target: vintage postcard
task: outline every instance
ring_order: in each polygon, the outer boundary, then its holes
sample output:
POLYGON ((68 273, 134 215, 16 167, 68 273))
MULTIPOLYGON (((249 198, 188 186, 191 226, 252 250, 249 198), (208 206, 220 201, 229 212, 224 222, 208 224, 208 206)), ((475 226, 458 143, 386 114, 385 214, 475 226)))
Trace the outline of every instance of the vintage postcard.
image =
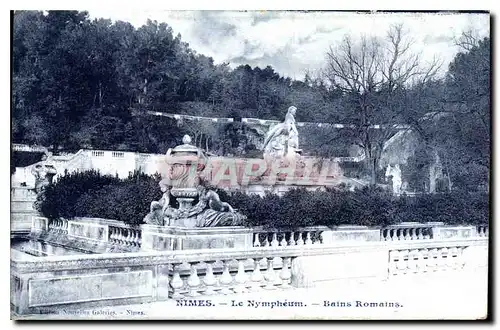
POLYGON ((198 320, 484 320, 488 318, 488 259, 490 204, 491 122, 491 64, 490 13, 485 12, 223 11, 115 11, 12 11, 12 44, 10 282, 11 319, 19 320, 198 320))

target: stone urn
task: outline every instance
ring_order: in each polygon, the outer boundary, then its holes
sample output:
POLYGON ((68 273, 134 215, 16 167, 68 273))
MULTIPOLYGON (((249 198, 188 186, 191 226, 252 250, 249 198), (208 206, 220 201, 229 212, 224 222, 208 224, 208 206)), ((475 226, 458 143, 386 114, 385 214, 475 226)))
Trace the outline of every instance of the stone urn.
POLYGON ((191 138, 186 134, 182 140, 183 144, 168 150, 166 156, 167 172, 166 170, 165 180, 171 188, 170 192, 172 196, 176 197, 179 204, 179 210, 186 210, 191 208, 193 202, 198 196, 199 192, 198 188, 201 182, 200 174, 204 169, 207 163, 207 158, 202 150, 191 144, 191 138))

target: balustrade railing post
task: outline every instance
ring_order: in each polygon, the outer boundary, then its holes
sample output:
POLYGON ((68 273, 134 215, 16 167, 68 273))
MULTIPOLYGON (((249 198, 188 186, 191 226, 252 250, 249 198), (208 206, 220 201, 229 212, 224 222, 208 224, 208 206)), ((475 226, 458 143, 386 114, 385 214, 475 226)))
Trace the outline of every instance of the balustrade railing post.
POLYGON ((138 238, 137 243, 138 241, 138 246, 141 247, 142 245, 142 232, 140 229, 138 232, 138 238))
POLYGON ((259 233, 255 233, 255 235, 254 233, 255 237, 253 245, 255 247, 259 247, 261 246, 259 238, 259 233))
POLYGON ((277 239, 277 232, 273 232, 272 237, 271 246, 274 247, 278 247, 279 245, 279 243, 277 239))
POLYGON ((306 245, 312 245, 311 234, 309 230, 306 234, 305 246, 306 245))
POLYGON ((213 265, 214 261, 207 261, 205 262, 206 266, 206 273, 204 279, 203 277, 203 282, 206 288, 205 292, 203 292, 207 295, 211 295, 215 294, 214 287, 215 286, 217 281, 213 273, 213 265))
POLYGON ((121 244, 123 245, 127 245, 126 236, 127 238, 127 230, 124 228, 122 228, 121 235, 121 244))
POLYGON ((416 233, 417 228, 411 228, 410 230, 411 240, 417 240, 418 238, 417 234, 416 233))
POLYGON ((117 243, 118 236, 118 232, 117 228, 113 227, 112 228, 112 234, 111 239, 112 237, 112 243, 115 244, 117 243))
POLYGON ((270 246, 269 239, 267 231, 264 236, 264 245, 262 246, 266 247, 269 247, 270 246))
POLYGON ((427 266, 428 250, 425 248, 424 248, 420 250, 419 261, 417 265, 419 271, 422 272, 426 272, 427 270, 427 266))
POLYGON ((133 239, 132 234, 133 230, 130 228, 128 228, 127 231, 127 245, 132 246, 133 246, 133 239))
POLYGON ((323 244, 323 240, 322 233, 323 235, 323 230, 317 230, 319 231, 315 231, 315 236, 313 240, 313 244, 323 244))
POLYGON ((440 271, 446 270, 447 266, 448 250, 446 247, 442 247, 444 248, 439 249, 439 259, 438 257, 439 262, 438 266, 438 270, 442 270, 440 271))
POLYGON ((132 227, 132 229, 130 229, 130 245, 132 246, 136 246, 135 237, 135 231, 132 227))
POLYGON ((389 276, 392 276, 397 274, 397 263, 399 259, 399 252, 396 250, 394 250, 389 252, 389 268, 388 270, 389 276))
POLYGON ((266 281, 266 284, 265 288, 269 290, 275 289, 275 284, 277 276, 274 270, 273 263, 273 258, 268 258, 267 263, 267 269, 265 273, 264 277, 266 281))
POLYGON ((408 235, 409 229, 410 228, 403 228, 402 231, 402 240, 409 240, 410 238, 409 233, 408 235))
POLYGON ((122 245, 123 243, 123 235, 122 228, 118 227, 117 230, 117 235, 116 240, 118 245, 122 245))
POLYGON ((430 268, 432 271, 436 271, 439 264, 438 257, 439 257, 439 253, 437 248, 434 248, 430 250, 429 256, 429 260, 430 268))
POLYGON ((246 291, 245 283, 246 283, 248 277, 245 273, 244 262, 246 259, 240 260, 242 259, 237 259, 238 265, 238 270, 236 275, 234 279, 236 284, 234 290, 237 293, 241 293, 246 291))
POLYGON ((296 242, 296 246, 297 245, 299 246, 304 245, 304 241, 302 237, 303 233, 304 232, 299 231, 298 234, 298 238, 296 242))
POLYGON ((281 240, 280 242, 280 246, 286 246, 288 245, 286 239, 286 232, 283 232, 282 235, 283 235, 281 240))
POLYGON ((141 231, 139 230, 135 230, 135 233, 134 242, 136 245, 136 246, 140 247, 140 235, 141 231))
POLYGON ((260 266, 261 258, 255 258, 253 259, 254 263, 254 268, 251 276, 252 288, 254 290, 260 290, 261 288, 261 284, 263 280, 263 276, 260 270, 260 266))
POLYGON ((172 288, 172 297, 173 299, 177 299, 182 298, 182 296, 180 292, 184 284, 180 276, 179 269, 179 267, 183 264, 181 263, 174 263, 173 265, 172 263, 173 273, 172 280, 170 281, 170 285, 172 288))
POLYGON ((187 284, 189 288, 189 296, 194 297, 199 295, 198 291, 199 285, 200 287, 201 282, 197 274, 197 271, 196 266, 197 262, 191 262, 190 265, 190 275, 187 281, 187 284))
POLYGON ((408 268, 409 272, 416 273, 417 271, 418 253, 418 249, 416 250, 410 250, 408 254, 408 268))
POLYGON ((397 268, 400 273, 406 273, 408 266, 408 250, 400 250, 399 253, 399 260, 397 264, 397 268))
POLYGON ((425 232, 424 239, 431 239, 433 237, 432 234, 432 228, 427 227, 426 229, 425 227, 425 232))
POLYGON ((417 228, 417 233, 418 231, 417 238, 419 240, 420 240, 424 239, 423 233, 422 235, 423 229, 421 228, 417 228))
POLYGON ((457 261, 458 267, 459 269, 463 269, 465 266, 465 260, 463 254, 465 247, 459 247, 457 250, 457 261))
POLYGON ((456 248, 454 247, 448 249, 447 257, 446 261, 446 265, 448 269, 455 269, 456 255, 456 248))
POLYGON ((282 268, 279 275, 282 282, 282 288, 286 288, 290 287, 291 273, 290 268, 290 264, 291 258, 289 257, 284 257, 283 260, 282 264, 282 268))
POLYGON ((219 282, 221 286, 221 293, 222 293, 226 295, 232 293, 230 289, 230 286, 233 281, 232 277, 229 271, 229 264, 231 260, 222 260, 223 266, 223 272, 221 276, 220 277, 219 282))

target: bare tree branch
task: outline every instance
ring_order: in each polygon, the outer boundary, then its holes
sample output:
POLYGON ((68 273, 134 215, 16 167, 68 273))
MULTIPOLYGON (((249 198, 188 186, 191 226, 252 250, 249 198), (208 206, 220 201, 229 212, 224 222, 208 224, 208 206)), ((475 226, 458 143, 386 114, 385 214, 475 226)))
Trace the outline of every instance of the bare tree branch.
MULTIPOLYGON (((441 63, 436 58, 427 65, 422 65, 420 54, 412 52, 413 40, 407 36, 402 24, 390 26, 384 41, 373 37, 363 36, 355 43, 351 36, 345 36, 340 44, 336 47, 330 46, 327 55, 327 67, 324 73, 332 85, 344 92, 356 97, 359 120, 358 129, 359 146, 363 148, 370 163, 374 166, 378 163, 385 141, 395 134, 396 129, 392 124, 399 120, 400 114, 405 108, 404 100, 399 99, 396 94, 415 84, 424 84, 435 77, 439 70, 441 63), (374 130, 370 125, 379 120, 382 110, 386 115, 387 125, 374 130)), ((372 183, 375 183, 375 175, 376 169, 372 168, 372 183)))
POLYGON ((456 36, 454 39, 454 44, 459 47, 466 51, 469 51, 475 47, 479 46, 479 41, 480 39, 477 34, 477 32, 471 29, 468 30, 463 32, 462 33, 458 38, 456 36))

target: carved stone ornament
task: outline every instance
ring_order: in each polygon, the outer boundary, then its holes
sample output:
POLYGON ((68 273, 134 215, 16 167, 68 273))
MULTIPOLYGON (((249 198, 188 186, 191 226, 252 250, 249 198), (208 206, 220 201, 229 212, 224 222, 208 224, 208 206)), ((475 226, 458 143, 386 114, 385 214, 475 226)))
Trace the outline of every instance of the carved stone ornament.
POLYGON ((201 174, 207 163, 207 157, 203 151, 195 146, 191 145, 191 138, 187 134, 182 139, 183 144, 167 151, 166 157, 167 169, 165 177, 159 184, 164 193, 161 200, 151 202, 150 211, 143 220, 147 223, 154 225, 190 227, 232 226, 241 225, 245 217, 237 212, 227 203, 221 201, 219 195, 213 190, 208 189, 202 184, 201 174), (176 208, 171 205, 172 196, 180 205, 176 208), (197 199, 197 204, 193 204, 197 199))

